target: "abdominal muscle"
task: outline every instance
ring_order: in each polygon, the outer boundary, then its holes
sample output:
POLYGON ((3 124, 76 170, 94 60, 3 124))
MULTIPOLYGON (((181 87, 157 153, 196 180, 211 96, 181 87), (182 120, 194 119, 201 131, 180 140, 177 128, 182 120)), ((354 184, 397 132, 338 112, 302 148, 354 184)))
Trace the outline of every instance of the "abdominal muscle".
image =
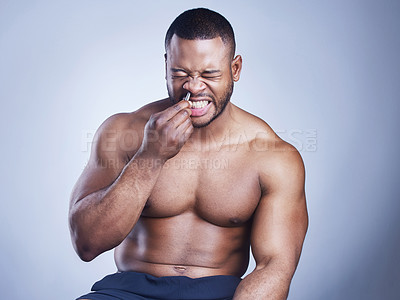
POLYGON ((249 250, 249 236, 250 222, 234 227, 224 227, 213 224, 199 217, 193 212, 189 211, 176 216, 164 218, 141 217, 135 227, 122 243, 115 250, 115 261, 119 271, 133 271, 146 273, 157 277, 168 276, 184 276, 195 278, 218 275, 232 275, 240 277, 244 274, 248 266, 249 250))

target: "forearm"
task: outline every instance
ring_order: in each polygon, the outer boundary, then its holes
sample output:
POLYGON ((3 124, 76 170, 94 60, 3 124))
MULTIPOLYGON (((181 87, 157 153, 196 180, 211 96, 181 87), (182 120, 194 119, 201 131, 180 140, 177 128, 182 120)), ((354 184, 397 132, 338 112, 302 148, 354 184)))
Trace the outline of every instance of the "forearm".
POLYGON ((277 260, 272 259, 263 267, 257 267, 254 271, 244 278, 237 288, 233 300, 241 300, 245 299, 260 300, 282 300, 287 299, 290 284, 294 271, 291 267, 277 260))
POLYGON ((70 215, 70 223, 73 242, 78 253, 82 259, 87 261, 92 259, 103 252, 111 249, 120 244, 133 228, 140 216, 144 206, 151 192, 163 166, 163 162, 149 157, 144 153, 137 153, 124 168, 118 177, 110 186, 106 188, 88 195, 74 204, 71 208, 70 215))

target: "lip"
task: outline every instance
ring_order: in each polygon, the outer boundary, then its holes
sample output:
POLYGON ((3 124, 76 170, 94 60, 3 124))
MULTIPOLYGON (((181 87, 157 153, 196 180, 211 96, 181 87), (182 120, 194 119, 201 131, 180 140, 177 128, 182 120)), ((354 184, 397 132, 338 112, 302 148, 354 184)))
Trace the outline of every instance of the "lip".
MULTIPOLYGON (((191 116, 192 117, 199 117, 204 115, 207 114, 207 113, 210 108, 212 104, 212 103, 210 100, 209 102, 205 107, 201 108, 190 108, 192 113, 191 116)), ((191 99, 191 101, 195 102, 196 101, 201 101, 196 99, 196 100, 191 99)))
POLYGON ((189 100, 194 102, 199 101, 206 101, 210 102, 211 101, 210 98, 204 98, 198 97, 200 98, 196 97, 190 97, 189 100))

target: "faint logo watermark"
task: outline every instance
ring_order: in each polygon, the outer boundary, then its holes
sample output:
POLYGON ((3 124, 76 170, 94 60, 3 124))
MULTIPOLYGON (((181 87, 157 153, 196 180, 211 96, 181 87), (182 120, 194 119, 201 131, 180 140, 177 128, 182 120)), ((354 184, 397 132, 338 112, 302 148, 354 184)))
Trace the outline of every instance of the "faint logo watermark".
POLYGON ((277 130, 276 133, 284 140, 291 144, 300 152, 317 152, 317 129, 287 129, 285 130, 277 130))
MULTIPOLYGON (((188 151, 231 151, 235 152, 239 149, 244 149, 250 151, 282 151, 279 145, 279 141, 274 140, 269 137, 269 133, 265 131, 261 131, 254 134, 246 134, 245 130, 244 132, 229 131, 225 136, 217 138, 210 133, 206 133, 204 140, 199 148, 192 148, 188 151)), ((102 138, 100 143, 96 143, 96 147, 103 151, 135 151, 141 146, 143 133, 132 129, 120 131, 114 130, 109 130, 102 132, 102 138)), ((276 133, 285 141, 291 144, 300 152, 316 152, 318 147, 318 136, 317 129, 299 129, 290 129, 276 130, 276 133)), ((81 152, 89 152, 94 142, 96 130, 82 130, 81 137, 81 152)), ((154 131, 149 134, 149 140, 152 142, 162 142, 157 132, 154 131)))

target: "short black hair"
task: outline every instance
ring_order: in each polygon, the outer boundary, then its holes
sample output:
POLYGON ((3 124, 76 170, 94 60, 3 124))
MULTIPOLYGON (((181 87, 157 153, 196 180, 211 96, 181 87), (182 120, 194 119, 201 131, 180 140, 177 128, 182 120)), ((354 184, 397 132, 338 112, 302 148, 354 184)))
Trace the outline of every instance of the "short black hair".
POLYGON ((236 46, 234 33, 231 25, 227 19, 217 12, 204 8, 197 8, 195 9, 188 10, 180 14, 171 24, 166 34, 165 41, 165 49, 166 51, 174 34, 183 39, 194 40, 198 39, 203 40, 208 39, 212 39, 217 37, 221 37, 223 43, 229 47, 232 55, 234 55, 236 46))

